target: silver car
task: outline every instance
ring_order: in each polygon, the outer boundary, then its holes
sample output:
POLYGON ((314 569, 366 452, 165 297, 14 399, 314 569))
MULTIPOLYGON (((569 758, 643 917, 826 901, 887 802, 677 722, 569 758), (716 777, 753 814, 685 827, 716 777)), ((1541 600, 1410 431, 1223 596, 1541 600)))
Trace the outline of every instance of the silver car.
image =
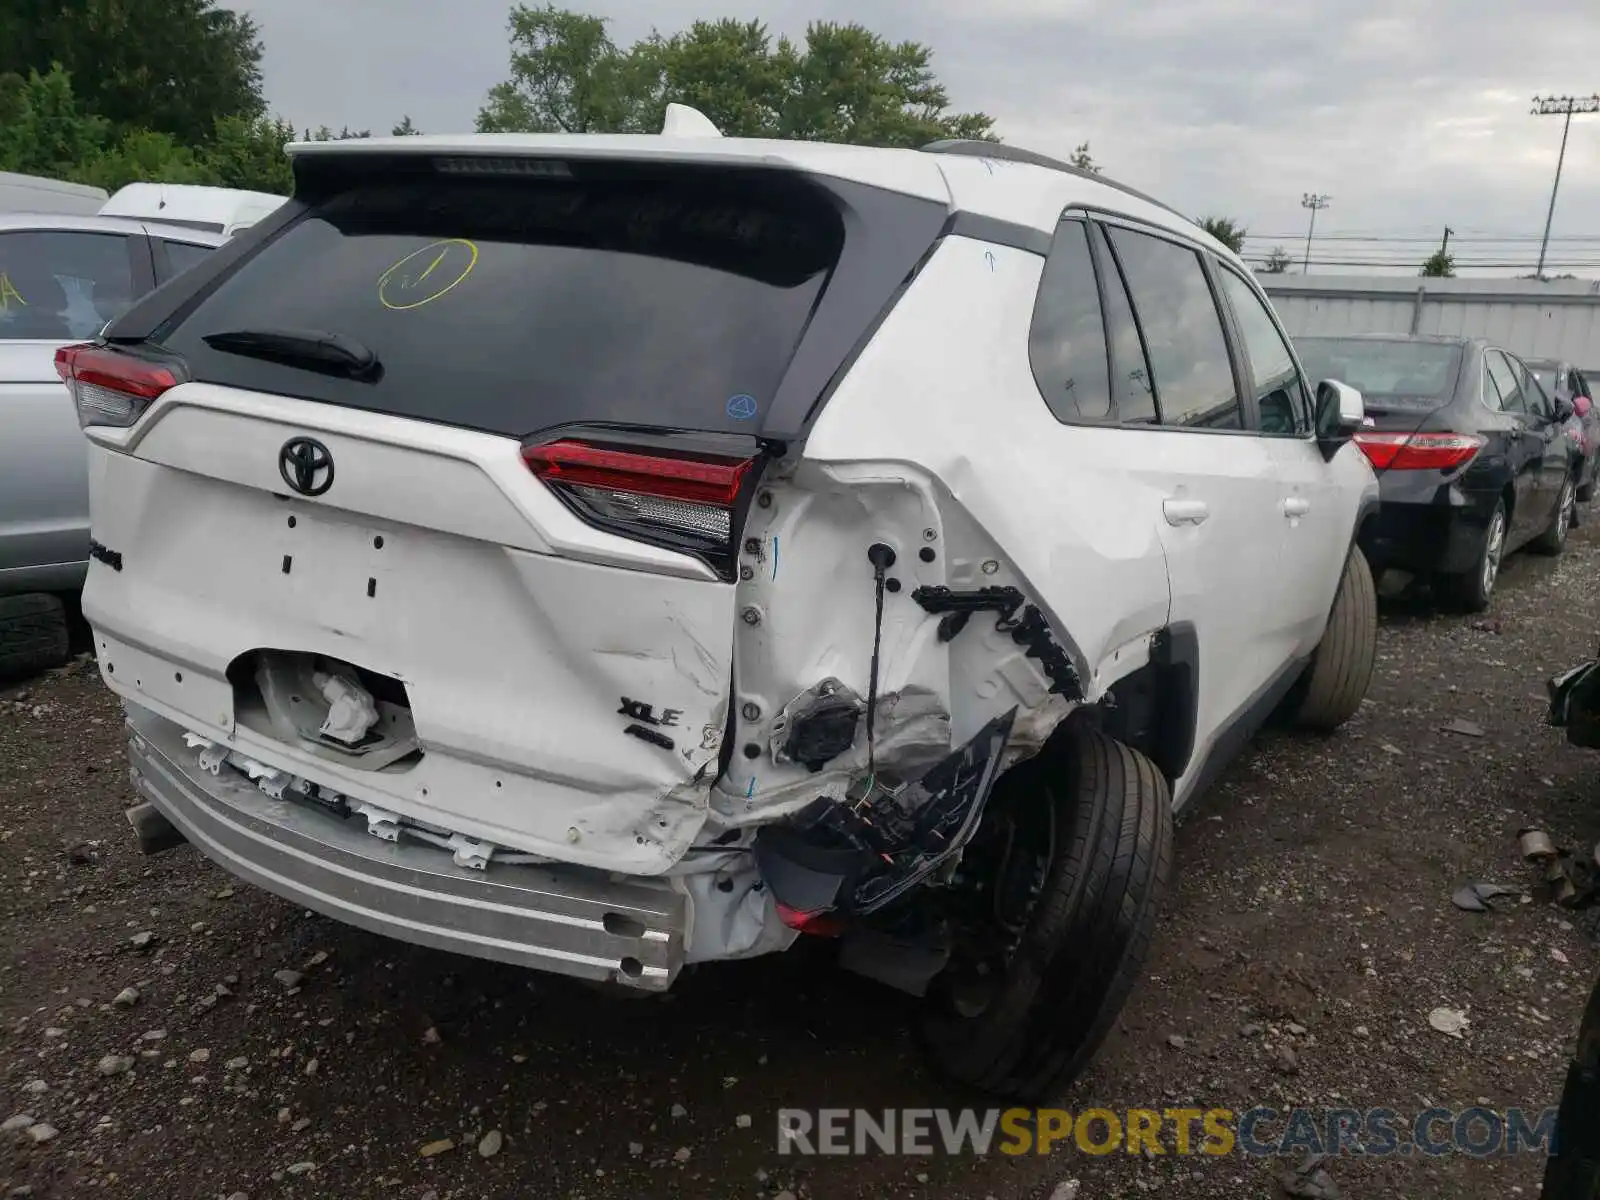
POLYGON ((153 222, 80 215, 0 214, 0 678, 22 675, 65 660, 67 648, 66 597, 81 588, 90 551, 85 445, 73 407, 53 364, 56 347, 92 337, 136 300, 201 259, 223 240, 222 234, 153 222))

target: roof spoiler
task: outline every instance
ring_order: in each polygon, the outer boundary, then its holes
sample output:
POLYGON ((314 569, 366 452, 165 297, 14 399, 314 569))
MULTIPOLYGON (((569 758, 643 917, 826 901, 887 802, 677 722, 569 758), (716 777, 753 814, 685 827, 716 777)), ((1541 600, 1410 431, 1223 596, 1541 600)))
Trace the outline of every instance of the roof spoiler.
POLYGON ((700 111, 690 106, 670 102, 666 107, 664 123, 661 132, 661 136, 721 138, 722 134, 715 124, 700 111))

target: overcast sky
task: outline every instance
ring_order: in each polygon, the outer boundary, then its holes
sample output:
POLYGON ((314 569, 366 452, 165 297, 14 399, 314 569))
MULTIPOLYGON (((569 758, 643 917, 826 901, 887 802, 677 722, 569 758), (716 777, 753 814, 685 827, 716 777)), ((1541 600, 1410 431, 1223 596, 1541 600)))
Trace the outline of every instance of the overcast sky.
MULTIPOLYGON (((1217 213, 1240 219, 1254 234, 1279 235, 1298 260, 1306 227, 1305 192, 1329 193, 1332 205, 1318 216, 1317 258, 1426 257, 1431 244, 1342 241, 1360 233, 1435 239, 1449 223, 1460 259, 1536 259, 1561 133, 1561 118, 1530 116, 1532 95, 1600 92, 1600 0, 1546 0, 1528 7, 1501 0, 843 0, 605 0, 571 6, 611 17, 613 37, 623 46, 655 29, 672 32, 699 18, 759 18, 776 34, 802 35, 810 20, 858 21, 888 38, 926 42, 957 109, 987 111, 1007 142, 1063 156, 1086 139, 1108 174, 1155 194, 1191 214, 1217 213), (1489 234, 1535 241, 1473 242, 1489 234)), ((507 3, 493 0, 237 0, 262 27, 267 101, 296 125, 388 129, 404 114, 429 133, 470 130, 487 88, 508 76, 507 3)), ((1551 260, 1587 277, 1600 274, 1600 115, 1574 119, 1553 235, 1592 241, 1553 241, 1551 260)), ((1252 241, 1246 252, 1264 252, 1271 243, 1252 241)))

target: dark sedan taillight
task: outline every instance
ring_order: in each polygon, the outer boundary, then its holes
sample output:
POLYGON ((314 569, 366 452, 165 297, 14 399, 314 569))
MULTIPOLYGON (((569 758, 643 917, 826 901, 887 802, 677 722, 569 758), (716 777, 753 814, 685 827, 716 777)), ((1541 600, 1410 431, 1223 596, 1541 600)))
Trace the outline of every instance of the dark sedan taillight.
POLYGON ((1355 434, 1353 439, 1376 470, 1427 470, 1447 471, 1464 467, 1475 457, 1487 442, 1481 435, 1432 432, 1405 433, 1373 431, 1362 431, 1355 434))

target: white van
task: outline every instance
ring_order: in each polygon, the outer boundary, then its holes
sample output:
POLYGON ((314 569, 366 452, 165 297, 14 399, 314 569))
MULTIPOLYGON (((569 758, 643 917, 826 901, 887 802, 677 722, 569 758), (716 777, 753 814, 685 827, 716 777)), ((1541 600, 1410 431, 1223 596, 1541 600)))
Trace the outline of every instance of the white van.
POLYGON ((99 209, 99 214, 182 226, 230 236, 239 229, 252 225, 284 203, 285 197, 268 193, 209 186, 141 182, 128 184, 111 196, 99 209))
POLYGON ((39 176, 0 171, 0 213, 36 213, 72 216, 97 214, 107 201, 107 192, 101 188, 39 176))

